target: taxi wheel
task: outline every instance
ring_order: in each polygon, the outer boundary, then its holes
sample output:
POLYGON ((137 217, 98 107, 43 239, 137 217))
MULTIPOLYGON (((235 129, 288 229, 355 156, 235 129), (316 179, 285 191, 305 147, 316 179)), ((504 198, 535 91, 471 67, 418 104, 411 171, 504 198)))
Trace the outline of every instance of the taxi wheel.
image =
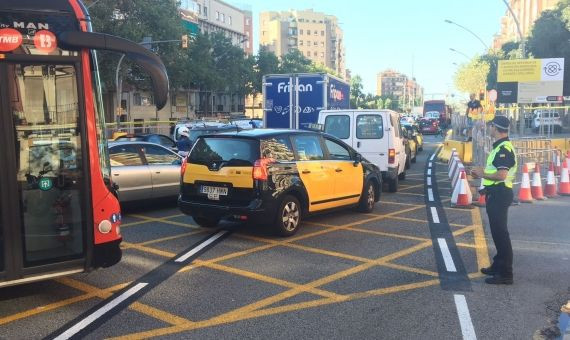
POLYGON ((217 227, 218 223, 219 223, 220 219, 216 218, 193 217, 194 221, 201 227, 206 228, 213 228, 217 227))
POLYGON ((277 233, 282 236, 290 236, 296 233, 299 227, 301 220, 301 206, 298 200, 294 196, 288 195, 283 198, 283 199, 280 205, 274 226, 277 233))
POLYGON ((365 213, 370 213, 373 209, 376 201, 375 192, 375 187, 373 183, 372 182, 368 182, 365 187, 360 200, 358 207, 358 211, 365 213))

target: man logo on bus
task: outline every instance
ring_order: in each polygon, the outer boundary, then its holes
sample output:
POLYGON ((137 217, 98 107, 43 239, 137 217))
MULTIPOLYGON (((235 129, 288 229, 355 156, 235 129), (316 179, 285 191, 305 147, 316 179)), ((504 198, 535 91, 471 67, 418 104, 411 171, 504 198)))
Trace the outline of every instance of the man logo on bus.
MULTIPOLYGON (((286 82, 281 82, 279 83, 278 84, 278 93, 287 93, 291 91, 291 86, 290 82, 284 83, 286 82)), ((298 84, 296 85, 295 86, 295 90, 299 92, 312 92, 313 88, 311 84, 298 84)))
POLYGON ((330 87, 330 95, 329 93, 330 98, 335 100, 336 101, 341 101, 344 99, 344 95, 342 92, 342 91, 336 89, 334 84, 331 84, 330 87))

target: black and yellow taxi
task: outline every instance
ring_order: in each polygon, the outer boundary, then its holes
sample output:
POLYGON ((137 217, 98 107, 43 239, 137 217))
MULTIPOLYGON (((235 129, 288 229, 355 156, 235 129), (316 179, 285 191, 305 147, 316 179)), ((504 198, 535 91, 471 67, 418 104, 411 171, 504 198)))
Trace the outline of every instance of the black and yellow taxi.
POLYGON ((380 170, 339 139, 319 132, 282 129, 258 129, 202 136, 197 141, 183 164, 179 206, 182 212, 192 217, 202 227, 215 227, 222 218, 236 219, 269 227, 282 236, 293 235, 299 228, 302 217, 311 214, 341 207, 354 207, 363 212, 370 212, 379 200, 382 184, 380 170))

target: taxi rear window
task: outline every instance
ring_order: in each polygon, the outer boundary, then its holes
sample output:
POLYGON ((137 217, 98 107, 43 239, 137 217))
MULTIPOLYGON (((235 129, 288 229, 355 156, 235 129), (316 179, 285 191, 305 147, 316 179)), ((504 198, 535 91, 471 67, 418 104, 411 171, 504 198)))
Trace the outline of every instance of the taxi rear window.
POLYGON ((215 162, 217 163, 222 162, 224 166, 253 166, 254 162, 259 158, 259 143, 257 140, 242 138, 221 138, 208 137, 204 138, 199 138, 192 150, 188 159, 189 163, 209 165, 215 162))

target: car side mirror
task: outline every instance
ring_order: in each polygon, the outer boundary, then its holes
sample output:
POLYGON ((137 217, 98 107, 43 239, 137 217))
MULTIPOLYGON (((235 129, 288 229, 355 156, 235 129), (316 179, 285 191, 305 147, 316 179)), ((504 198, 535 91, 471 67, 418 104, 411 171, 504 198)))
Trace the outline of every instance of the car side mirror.
POLYGON ((362 162, 363 159, 361 154, 357 153, 354 156, 354 163, 353 163, 355 167, 359 165, 358 164, 362 162))

